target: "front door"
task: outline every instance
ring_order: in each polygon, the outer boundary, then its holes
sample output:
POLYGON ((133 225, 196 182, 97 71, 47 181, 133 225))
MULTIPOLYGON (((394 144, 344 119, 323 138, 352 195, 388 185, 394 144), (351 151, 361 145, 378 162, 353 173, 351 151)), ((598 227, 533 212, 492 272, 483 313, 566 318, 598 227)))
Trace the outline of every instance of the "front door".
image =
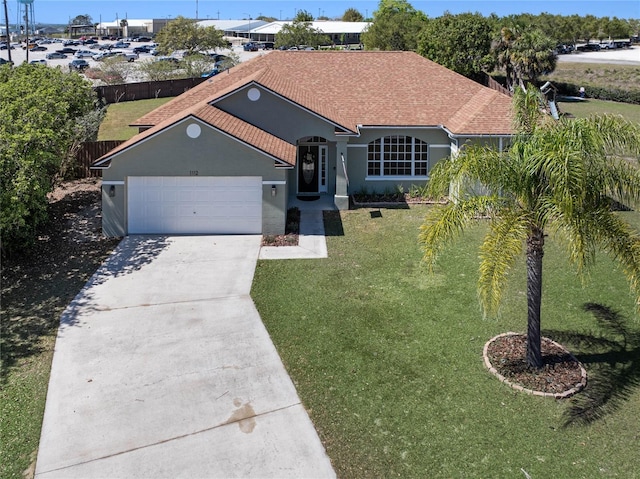
POLYGON ((326 145, 300 145, 298 149, 298 193, 319 193, 327 192, 327 175, 328 149, 326 145))
POLYGON ((298 193, 318 193, 319 189, 318 187, 320 174, 319 169, 319 149, 318 145, 300 145, 298 151, 298 193))

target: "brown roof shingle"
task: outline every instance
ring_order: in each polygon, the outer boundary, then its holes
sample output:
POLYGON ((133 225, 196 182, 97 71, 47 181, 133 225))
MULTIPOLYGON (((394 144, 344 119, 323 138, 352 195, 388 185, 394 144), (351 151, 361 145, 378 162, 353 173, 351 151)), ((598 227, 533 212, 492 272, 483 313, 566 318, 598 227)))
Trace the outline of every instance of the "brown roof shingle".
POLYGON ((202 83, 137 120, 132 126, 145 126, 151 128, 130 139, 98 160, 94 165, 105 166, 113 155, 191 115, 232 136, 291 165, 295 165, 296 147, 215 107, 216 101, 240 88, 254 82, 325 118, 348 131, 357 132, 360 126, 403 126, 410 127, 443 126, 455 135, 511 135, 511 98, 487 88, 412 52, 275 51, 239 65, 202 83))
POLYGON ((200 102, 211 102, 253 81, 352 131, 356 131, 358 125, 403 126, 443 126, 453 133, 461 135, 494 134, 511 134, 511 101, 509 97, 489 89, 412 52, 275 51, 239 65, 201 84, 139 119, 134 125, 153 125, 200 102))

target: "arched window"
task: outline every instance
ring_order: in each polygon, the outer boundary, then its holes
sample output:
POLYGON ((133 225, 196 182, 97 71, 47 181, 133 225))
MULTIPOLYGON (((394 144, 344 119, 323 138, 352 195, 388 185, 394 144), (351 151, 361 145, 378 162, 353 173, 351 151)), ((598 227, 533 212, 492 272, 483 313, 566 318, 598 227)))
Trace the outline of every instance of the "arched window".
POLYGON ((426 177, 428 172, 428 144, 419 139, 408 136, 394 135, 376 139, 368 144, 367 176, 392 177, 426 177))

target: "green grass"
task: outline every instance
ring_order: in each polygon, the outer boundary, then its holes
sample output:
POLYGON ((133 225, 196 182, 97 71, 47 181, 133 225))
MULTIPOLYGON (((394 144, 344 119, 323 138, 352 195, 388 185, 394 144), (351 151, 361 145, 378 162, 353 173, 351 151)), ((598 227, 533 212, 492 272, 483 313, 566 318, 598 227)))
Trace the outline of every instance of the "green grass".
MULTIPOLYGON (((633 330, 626 348, 611 365, 595 354, 608 352, 572 343, 567 337, 581 333, 606 334, 582 308, 585 302, 597 302, 614 307, 628 318, 636 318, 625 278, 606 257, 599 258, 589 283, 583 287, 567 265, 565 253, 550 240, 545 255, 543 314, 544 335, 561 340, 585 361, 590 374, 589 392, 594 393, 613 376, 614 399, 597 411, 605 417, 587 425, 562 426, 573 403, 531 396, 514 391, 484 370, 481 354, 485 341, 504 331, 524 331, 526 324, 525 280, 523 262, 513 271, 500 318, 483 320, 476 297, 479 243, 485 226, 469 231, 445 253, 432 276, 421 267, 417 233, 427 207, 382 210, 381 217, 365 209, 345 212, 327 224, 329 259, 319 260, 259 261, 251 294, 276 346, 319 433, 339 477, 519 478, 525 470, 533 478, 640 477, 638 449, 640 404, 640 325, 633 319, 627 324, 633 330)), ((624 213, 639 227, 638 214, 624 213)))
POLYGON ((560 82, 572 83, 580 86, 612 87, 624 90, 640 90, 640 66, 596 63, 568 62, 558 62, 553 73, 543 77, 540 79, 560 82))
POLYGON ((579 102, 560 102, 559 107, 561 112, 570 114, 580 118, 587 117, 591 115, 604 113, 620 115, 631 121, 640 122, 640 105, 631 104, 616 102, 591 99, 579 102))
POLYGON ((138 129, 130 127, 128 125, 158 107, 172 99, 172 97, 133 101, 110 104, 108 107, 106 116, 99 129, 98 140, 126 140, 138 133, 138 129))

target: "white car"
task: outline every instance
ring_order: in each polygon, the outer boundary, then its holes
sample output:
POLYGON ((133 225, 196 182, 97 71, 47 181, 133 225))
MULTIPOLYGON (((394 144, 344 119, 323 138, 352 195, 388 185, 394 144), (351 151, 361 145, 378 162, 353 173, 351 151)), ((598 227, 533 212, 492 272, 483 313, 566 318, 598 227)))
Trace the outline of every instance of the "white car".
POLYGON ((88 50, 80 50, 75 53, 75 57, 78 58, 93 57, 95 54, 96 53, 88 50))

